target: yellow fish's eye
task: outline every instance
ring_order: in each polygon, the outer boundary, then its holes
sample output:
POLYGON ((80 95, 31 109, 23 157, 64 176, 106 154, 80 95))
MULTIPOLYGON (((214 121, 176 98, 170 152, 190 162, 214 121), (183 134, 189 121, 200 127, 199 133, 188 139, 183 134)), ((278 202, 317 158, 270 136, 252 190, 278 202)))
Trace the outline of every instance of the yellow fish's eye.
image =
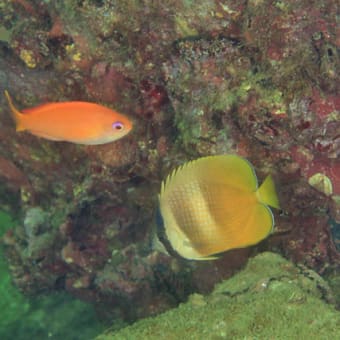
POLYGON ((112 124, 112 128, 115 130, 123 130, 124 128, 124 124, 122 122, 116 121, 118 122, 115 122, 112 124))

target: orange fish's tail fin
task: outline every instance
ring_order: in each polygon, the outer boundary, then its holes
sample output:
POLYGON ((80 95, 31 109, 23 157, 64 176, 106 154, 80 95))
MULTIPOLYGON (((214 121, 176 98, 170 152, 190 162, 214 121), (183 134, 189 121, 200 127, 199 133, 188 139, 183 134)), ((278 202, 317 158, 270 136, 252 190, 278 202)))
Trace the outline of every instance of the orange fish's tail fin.
POLYGON ((5 90, 5 95, 7 99, 8 103, 12 113, 13 118, 16 124, 16 131, 21 131, 25 130, 25 128, 22 123, 22 116, 23 114, 18 111, 15 107, 9 94, 7 90, 5 90))
POLYGON ((280 209, 280 205, 278 197, 276 192, 275 185, 273 179, 271 175, 268 175, 262 184, 258 189, 256 193, 256 195, 258 198, 260 202, 275 208, 280 209))

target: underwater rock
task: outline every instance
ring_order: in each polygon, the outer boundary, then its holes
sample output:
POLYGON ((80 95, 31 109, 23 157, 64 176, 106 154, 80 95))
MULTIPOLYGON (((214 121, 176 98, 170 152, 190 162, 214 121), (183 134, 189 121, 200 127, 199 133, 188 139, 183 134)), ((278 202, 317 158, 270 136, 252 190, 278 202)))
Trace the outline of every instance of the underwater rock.
POLYGON ((113 168, 117 168, 125 166, 130 165, 135 162, 136 158, 137 145, 130 137, 128 141, 117 141, 117 142, 99 146, 88 146, 86 149, 86 153, 93 159, 98 161, 102 164, 113 168))
POLYGON ((183 337, 190 339, 208 339, 231 338, 239 339, 250 338, 255 336, 263 338, 283 338, 292 339, 313 337, 317 334, 318 338, 339 337, 340 313, 334 309, 334 298, 328 285, 318 274, 301 266, 296 266, 276 254, 267 252, 250 259, 245 269, 233 277, 217 285, 213 292, 206 296, 198 294, 191 295, 188 301, 173 309, 158 316, 141 320, 119 331, 107 331, 96 338, 97 340, 112 339, 175 339, 183 337))
POLYGON ((129 115, 135 122, 130 136, 116 144, 88 148, 42 140, 28 134, 16 132, 4 99, 0 93, 0 207, 18 216, 19 224, 5 235, 3 241, 16 285, 27 294, 37 294, 41 291, 65 290, 80 298, 100 305, 99 310, 130 320, 162 311, 184 301, 191 292, 209 292, 215 283, 235 272, 252 252, 272 249, 323 274, 328 267, 340 267, 340 253, 335 243, 339 241, 340 226, 339 171, 339 30, 337 26, 337 1, 240 1, 164 1, 160 4, 152 0, 123 2, 116 0, 88 1, 5 1, 0 7, 1 27, 6 29, 0 44, 0 91, 8 89, 20 109, 45 102, 74 100, 99 101, 129 115), (194 157, 234 152, 249 159, 254 166, 260 182, 271 172, 277 187, 282 213, 275 212, 275 233, 257 247, 228 253, 209 265, 185 262, 159 253, 152 248, 151 242, 160 183, 175 168, 194 157), (24 220, 34 208, 50 217, 50 224, 43 224, 26 232, 24 220))
POLYGON ((178 140, 188 153, 196 155, 203 155, 211 153, 223 153, 236 151, 234 135, 232 130, 231 111, 233 106, 238 99, 247 93, 243 88, 242 80, 246 78, 246 74, 251 72, 251 62, 248 56, 244 55, 237 41, 223 37, 213 38, 199 37, 181 41, 175 43, 175 52, 172 57, 163 67, 166 86, 170 99, 175 111, 175 124, 179 131, 178 140))
POLYGON ((0 178, 6 182, 5 186, 12 192, 16 192, 25 191, 27 196, 33 197, 34 194, 33 189, 26 175, 11 161, 5 158, 0 156, 0 178))

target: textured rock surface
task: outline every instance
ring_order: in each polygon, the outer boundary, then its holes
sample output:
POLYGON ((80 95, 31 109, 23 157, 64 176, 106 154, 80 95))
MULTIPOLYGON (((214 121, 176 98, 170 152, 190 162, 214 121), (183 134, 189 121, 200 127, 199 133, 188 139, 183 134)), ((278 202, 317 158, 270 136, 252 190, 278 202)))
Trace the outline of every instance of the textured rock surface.
POLYGON ((115 339, 181 339, 241 339, 259 337, 265 339, 273 338, 280 339, 295 339, 310 338, 319 339, 338 338, 340 334, 340 314, 329 303, 333 301, 332 294, 327 284, 318 274, 303 267, 297 267, 276 254, 267 252, 258 255, 250 260, 245 269, 233 277, 217 285, 213 292, 207 296, 196 294, 190 296, 189 301, 172 310, 155 317, 142 320, 117 332, 107 331, 96 340, 115 339))

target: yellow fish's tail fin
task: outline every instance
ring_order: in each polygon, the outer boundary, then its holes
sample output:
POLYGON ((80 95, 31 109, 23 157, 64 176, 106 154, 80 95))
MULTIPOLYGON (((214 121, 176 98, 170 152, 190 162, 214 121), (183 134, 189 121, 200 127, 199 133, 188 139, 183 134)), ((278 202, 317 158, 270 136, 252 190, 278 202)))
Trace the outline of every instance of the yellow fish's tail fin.
POLYGON ((10 108, 12 113, 12 115, 16 124, 16 131, 21 131, 25 130, 25 128, 22 123, 22 118, 23 114, 18 111, 15 107, 9 94, 7 90, 4 91, 6 92, 4 92, 8 102, 10 108))
POLYGON ((273 179, 271 175, 268 175, 262 184, 258 189, 256 193, 256 195, 260 202, 275 208, 280 209, 280 206, 273 179))

